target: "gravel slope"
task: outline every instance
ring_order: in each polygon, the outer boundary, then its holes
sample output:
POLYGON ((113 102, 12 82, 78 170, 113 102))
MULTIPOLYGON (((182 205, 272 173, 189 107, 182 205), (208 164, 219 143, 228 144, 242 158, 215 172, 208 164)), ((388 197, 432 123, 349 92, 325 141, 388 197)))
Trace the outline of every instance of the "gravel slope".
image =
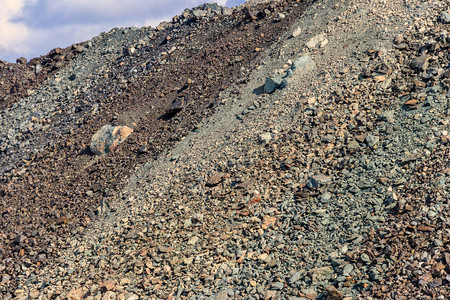
MULTIPOLYGON (((4 291, 7 298, 14 295, 20 298, 125 299, 445 299, 448 292, 450 257, 448 224, 449 210, 449 70, 449 26, 443 13, 450 9, 445 1, 354 1, 324 0, 315 2, 303 14, 296 2, 279 2, 268 19, 263 6, 235 11, 232 17, 241 19, 250 28, 265 28, 276 37, 256 52, 254 60, 243 59, 250 64, 225 78, 241 78, 223 86, 214 93, 217 106, 202 118, 186 119, 188 114, 182 114, 171 121, 187 129, 172 143, 163 143, 150 161, 148 156, 138 160, 123 155, 123 165, 132 165, 127 177, 110 192, 97 195, 101 200, 100 216, 82 227, 70 226, 56 258, 32 274, 17 278, 21 285, 4 291), (266 77, 283 76, 288 69, 294 73, 286 78, 286 86, 270 94, 262 93, 266 77), (292 70, 292 62, 307 55, 314 61, 315 68, 292 70), (284 20, 289 21, 275 31, 273 27, 284 20), (292 37, 298 27, 302 33, 292 37)), ((139 118, 138 112, 116 110, 117 124, 139 118)), ((131 141, 110 156, 128 154, 131 141)), ((136 125, 135 139, 152 128, 136 125)), ((202 113, 206 108, 199 102, 192 111, 202 113)), ((171 101, 167 99, 159 112, 159 117, 171 101)), ((117 161, 111 161, 102 171, 114 167, 117 161)), ((29 243, 19 237, 16 245, 29 243)), ((214 77, 207 78, 201 92, 214 77)))

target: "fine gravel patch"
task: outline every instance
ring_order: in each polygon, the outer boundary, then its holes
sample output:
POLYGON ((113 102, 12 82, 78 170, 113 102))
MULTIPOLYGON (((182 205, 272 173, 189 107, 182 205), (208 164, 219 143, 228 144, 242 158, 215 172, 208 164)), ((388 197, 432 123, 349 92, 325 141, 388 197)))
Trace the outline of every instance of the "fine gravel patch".
MULTIPOLYGON (((324 0, 315 2, 301 15, 295 2, 276 1, 281 7, 271 14, 271 24, 277 24, 297 13, 295 20, 279 30, 277 39, 259 51, 255 66, 242 74, 245 79, 236 81, 217 93, 215 110, 192 126, 177 142, 159 151, 156 159, 139 161, 123 189, 101 196, 100 217, 67 238, 58 251, 60 257, 34 274, 24 276, 14 291, 6 291, 6 297, 32 298, 105 299, 415 299, 446 298, 449 292, 450 252, 448 224, 449 183, 450 63, 448 25, 441 15, 450 8, 445 1, 356 1, 324 0), (302 69, 297 62, 314 61, 302 69)), ((242 6, 241 11, 249 22, 255 22, 268 7, 242 6)), ((187 104, 181 100, 167 103, 169 116, 187 104)), ((27 236, 18 234, 13 243, 17 246, 27 243, 27 236)), ((122 112, 116 119, 126 123, 130 115, 122 112)), ((137 129, 128 139, 143 132, 137 129)))

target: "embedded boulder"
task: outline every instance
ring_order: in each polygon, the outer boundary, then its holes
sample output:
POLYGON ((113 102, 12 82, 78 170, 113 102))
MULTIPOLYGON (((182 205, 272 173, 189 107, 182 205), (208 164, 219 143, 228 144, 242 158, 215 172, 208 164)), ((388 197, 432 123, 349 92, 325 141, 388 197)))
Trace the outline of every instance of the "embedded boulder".
POLYGON ((99 129, 94 135, 91 140, 90 149, 94 154, 99 155, 107 154, 109 152, 113 150, 129 136, 133 132, 132 128, 125 126, 119 126, 105 125, 99 129))

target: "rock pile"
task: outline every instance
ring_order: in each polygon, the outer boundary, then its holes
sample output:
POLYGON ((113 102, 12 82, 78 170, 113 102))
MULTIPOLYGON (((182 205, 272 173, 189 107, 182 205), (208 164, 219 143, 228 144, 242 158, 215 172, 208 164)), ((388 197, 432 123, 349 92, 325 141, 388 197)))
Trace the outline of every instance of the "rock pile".
MULTIPOLYGON (((54 134, 60 138, 53 148, 46 146, 28 159, 22 151, 20 166, 4 172, 1 190, 3 223, 0 238, 0 290, 5 299, 174 299, 445 299, 450 291, 450 236, 448 231, 450 163, 449 125, 450 121, 449 75, 450 59, 446 1, 359 1, 323 0, 306 7, 296 1, 279 1, 233 9, 232 14, 215 5, 203 5, 153 29, 115 30, 93 41, 86 56, 93 59, 103 51, 111 64, 95 69, 96 79, 89 90, 78 89, 74 120, 62 116, 54 134), (85 151, 90 139, 102 124, 132 124, 133 132, 114 152, 95 157, 85 151), (31 212, 40 203, 43 215, 31 212), (122 35, 133 42, 120 45, 122 35), (25 222, 17 217, 21 214, 31 217, 25 222), (106 40, 115 45, 104 49, 106 40), (19 189, 28 201, 17 196, 19 189)), ((23 137, 33 136, 34 128, 54 124, 55 119, 34 110, 28 122, 11 131, 4 139, 23 148, 41 143, 23 137)), ((78 61, 66 69, 62 81, 72 88, 84 81, 83 72, 75 73, 78 61)), ((107 125, 93 138, 93 152, 102 153, 109 147, 96 147, 106 131, 115 140, 114 126, 107 125)), ((1 163, 11 159, 13 154, 3 154, 1 163)), ((2 113, 13 123, 14 113, 2 113)))

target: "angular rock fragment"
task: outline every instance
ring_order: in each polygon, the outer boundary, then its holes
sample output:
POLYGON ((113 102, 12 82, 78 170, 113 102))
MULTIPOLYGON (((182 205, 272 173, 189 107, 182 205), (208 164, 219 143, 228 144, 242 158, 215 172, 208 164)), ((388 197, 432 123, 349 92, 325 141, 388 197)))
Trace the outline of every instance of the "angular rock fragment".
POLYGON ((322 48, 323 47, 328 43, 328 39, 326 38, 325 34, 318 34, 309 40, 306 44, 306 45, 309 49, 313 49, 318 47, 322 48))
POLYGON ((280 77, 275 77, 271 78, 266 78, 265 84, 264 87, 264 92, 269 94, 274 92, 275 90, 279 88, 282 83, 283 79, 280 77))
POLYGON ((129 136, 133 132, 132 128, 125 126, 119 126, 105 125, 97 131, 94 135, 91 140, 90 149, 94 154, 99 155, 105 154, 113 150, 129 136))
POLYGON ((310 188, 317 188, 330 182, 332 178, 323 174, 317 174, 313 176, 307 181, 307 186, 310 188))
POLYGON ((276 217, 272 217, 267 215, 265 216, 264 217, 262 223, 261 228, 265 230, 266 229, 270 227, 270 226, 274 226, 277 220, 276 217))
POLYGON ((330 278, 333 273, 333 269, 331 267, 327 266, 323 267, 315 268, 309 271, 308 274, 312 280, 313 283, 315 283, 323 280, 327 278, 330 278))
POLYGON ((379 120, 381 121, 385 121, 389 123, 394 123, 395 119, 395 112, 392 110, 387 110, 389 111, 385 111, 380 115, 379 120))
POLYGON ((331 285, 326 288, 327 296, 327 300, 342 300, 343 298, 343 294, 332 285, 331 285))
POLYGON ((295 60, 291 67, 291 68, 293 75, 306 72, 314 69, 316 65, 315 64, 315 63, 310 56, 306 55, 304 56, 302 56, 295 60))
POLYGON ((264 133, 259 136, 259 141, 261 144, 265 144, 269 143, 272 139, 272 135, 269 133, 264 133))
POLYGON ((126 48, 125 51, 124 51, 127 56, 131 56, 135 54, 136 53, 136 49, 133 47, 128 47, 130 48, 126 48))
POLYGON ((187 98, 185 97, 178 97, 178 98, 174 100, 171 104, 168 109, 168 114, 172 116, 173 116, 185 108, 187 104, 187 98))
POLYGON ((197 9, 192 12, 194 16, 198 19, 203 18, 201 17, 206 17, 207 13, 207 11, 199 9, 197 9))
POLYGON ((294 273, 289 280, 290 283, 292 284, 298 281, 302 277, 303 273, 303 272, 298 271, 294 273))
POLYGON ((220 183, 226 174, 221 172, 219 172, 213 175, 207 180, 206 185, 211 187, 216 185, 220 183))
POLYGON ((76 289, 77 288, 75 288, 70 291, 66 296, 67 299, 70 300, 81 300, 85 295, 88 291, 88 288, 84 287, 76 289))
POLYGON ((379 138, 380 137, 376 136, 370 134, 368 135, 367 135, 365 139, 365 143, 371 148, 374 148, 379 142, 379 138))
POLYGON ((444 12, 442 12, 440 16, 440 20, 444 23, 450 23, 450 13, 444 12))
POLYGON ((233 11, 232 8, 226 7, 222 7, 222 14, 226 16, 232 15, 233 11))
POLYGON ((411 69, 418 71, 424 71, 428 68, 428 64, 429 56, 426 54, 424 54, 419 57, 415 58, 411 61, 409 65, 411 69))
POLYGON ((18 58, 16 59, 16 63, 19 64, 26 65, 27 63, 27 59, 23 57, 18 58))

